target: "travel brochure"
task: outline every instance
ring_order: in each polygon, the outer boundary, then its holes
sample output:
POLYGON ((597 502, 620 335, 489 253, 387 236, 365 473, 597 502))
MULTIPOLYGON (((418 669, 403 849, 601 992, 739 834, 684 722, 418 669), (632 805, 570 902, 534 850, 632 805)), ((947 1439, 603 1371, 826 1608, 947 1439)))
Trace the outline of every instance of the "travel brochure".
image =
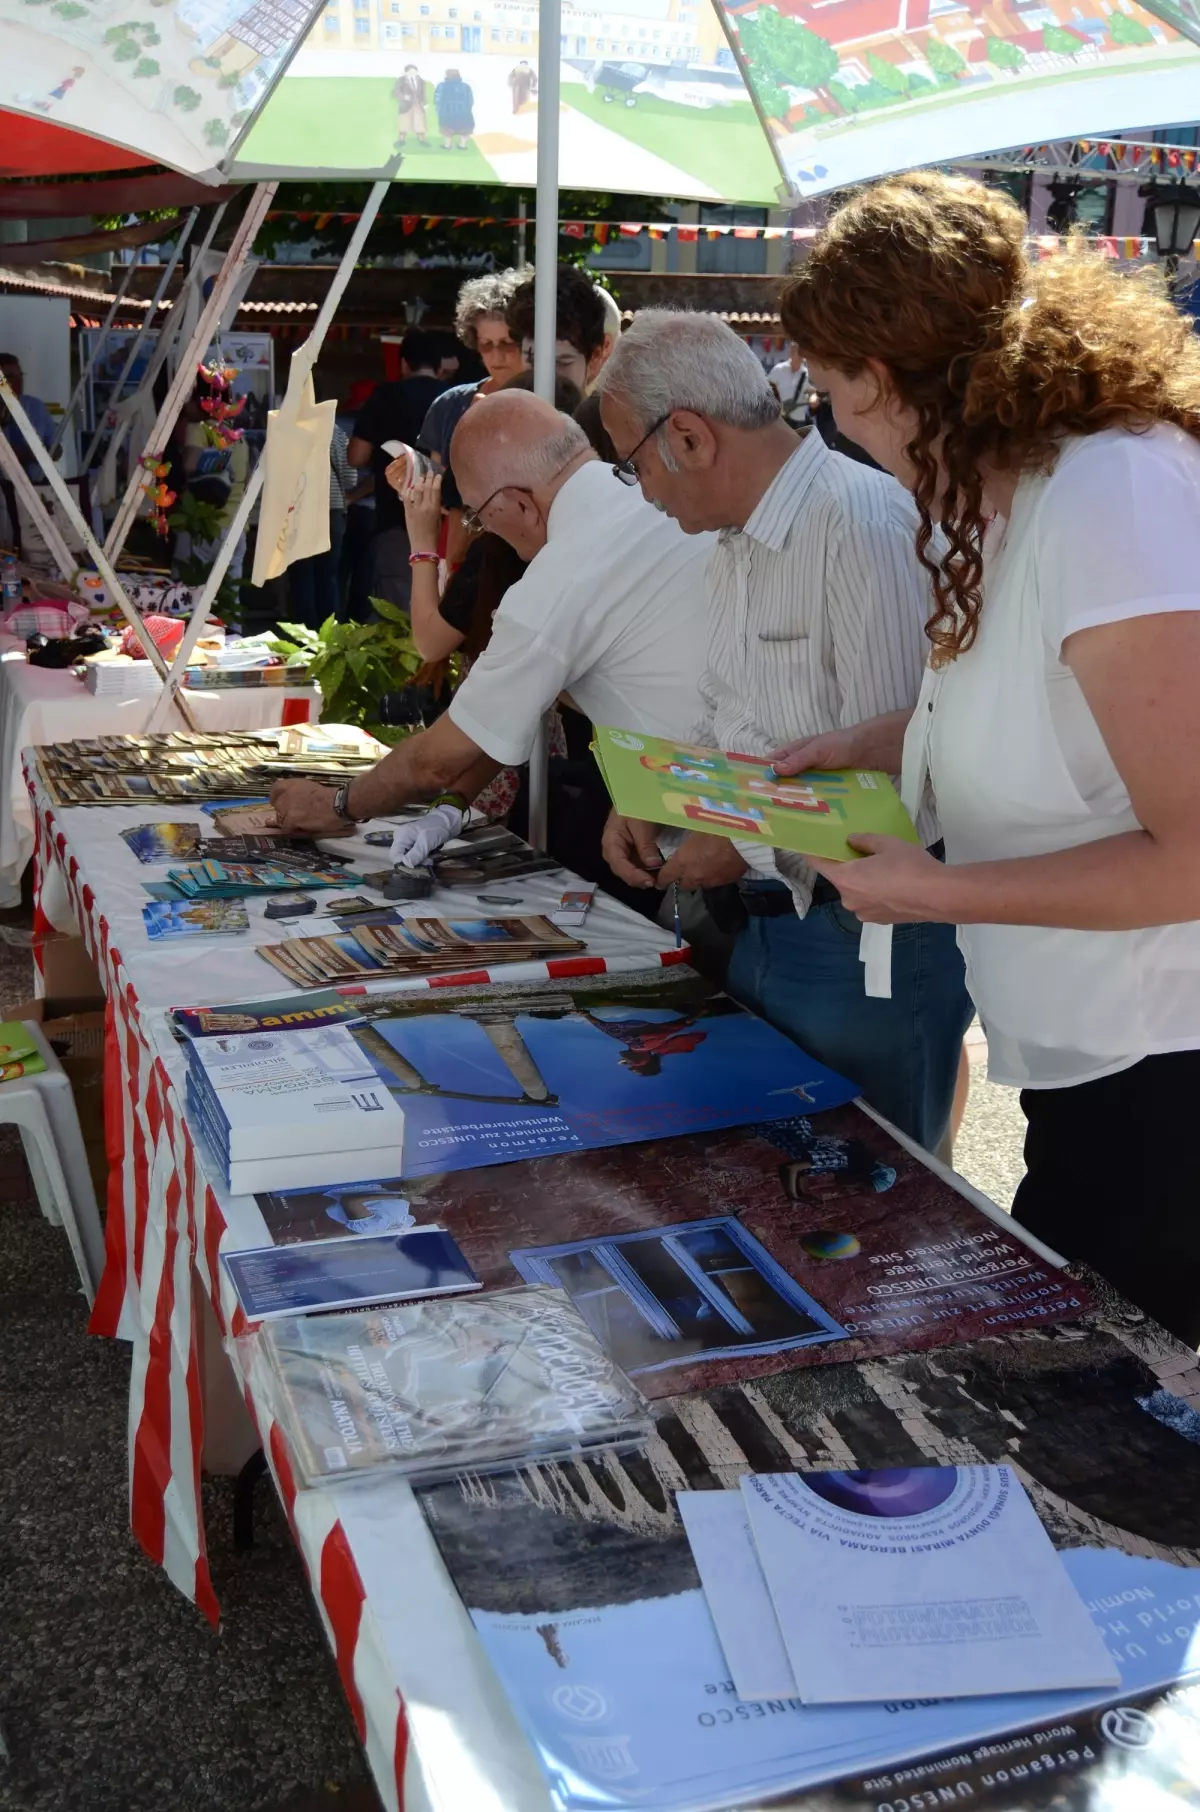
POLYGON ((46 1063, 28 1026, 21 1021, 0 1023, 0 1083, 12 1082, 45 1073, 46 1063))
POLYGON ((118 834, 141 864, 151 864, 173 861, 193 861, 198 856, 202 831, 199 823, 153 823, 127 828, 118 834))
MULTIPOLYGON (((355 915, 351 927, 334 935, 296 938, 277 945, 260 945, 257 952, 296 985, 307 988, 328 986, 332 983, 422 972, 437 973, 536 959, 562 957, 580 953, 586 946, 544 917, 451 920, 431 917, 401 919, 383 912, 370 924, 366 915, 355 915)), ((343 885, 357 879, 349 875, 343 885)))
POLYGON ((52 802, 59 805, 191 802, 265 795, 274 779, 308 777, 334 785, 368 771, 387 750, 370 738, 338 741, 315 726, 292 726, 278 731, 178 733, 121 737, 108 736, 40 747, 34 753, 39 776, 52 802))
POLYGON ((945 1466, 747 1475, 739 1483, 762 1582, 748 1588, 737 1616, 742 1641, 760 1613, 774 1614, 791 1668, 768 1697, 797 1695, 806 1706, 934 1697, 953 1698, 1121 1685, 1121 1674, 1011 1467, 945 1466))
POLYGON ((248 1320, 255 1321, 308 1312, 345 1310, 405 1299, 474 1291, 482 1287, 451 1235, 433 1226, 417 1230, 293 1246, 270 1246, 222 1255, 221 1261, 248 1320))
POLYGON ((242 1345, 255 1384, 262 1388, 288 1441, 298 1480, 305 1486, 391 1471, 413 1483, 530 1464, 537 1460, 570 1460, 638 1445, 650 1427, 645 1401, 609 1358, 569 1300, 553 1288, 529 1288, 428 1302, 418 1301, 358 1314, 286 1317, 267 1323, 242 1345))
POLYGON ((249 920, 244 902, 235 899, 185 900, 155 897, 142 908, 143 921, 149 940, 154 941, 167 941, 180 938, 233 935, 249 930, 249 920))
POLYGON ((887 774, 863 770, 810 771, 781 778, 764 758, 676 742, 624 730, 597 727, 593 747, 614 806, 622 815, 654 824, 713 834, 830 859, 845 860, 857 855, 846 839, 866 833, 889 834, 916 844, 918 836, 887 774))
MULTIPOLYGON (((190 1029, 189 1068, 215 1036, 280 1025, 270 1041, 293 1039, 296 1027, 326 1027, 339 1038, 348 1070, 366 1062, 372 1081, 403 1107, 406 1124, 403 1174, 413 1177, 524 1158, 790 1117, 800 1109, 833 1107, 854 1097, 855 1085, 805 1055, 793 1042, 696 976, 672 978, 595 977, 584 984, 524 983, 339 999, 318 995, 306 1015, 303 1002, 289 1004, 282 1016, 272 1002, 175 1014, 176 1022, 190 1029)), ((397 1175, 395 1163, 376 1175, 397 1175)))

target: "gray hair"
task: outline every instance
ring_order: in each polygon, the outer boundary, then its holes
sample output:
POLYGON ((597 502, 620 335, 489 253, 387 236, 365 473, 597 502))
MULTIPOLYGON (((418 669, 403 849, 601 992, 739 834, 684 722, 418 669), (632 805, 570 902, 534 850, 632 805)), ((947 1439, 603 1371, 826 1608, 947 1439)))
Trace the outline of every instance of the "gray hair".
POLYGON ((523 445, 510 444, 497 454, 497 469, 503 472, 502 481, 519 488, 534 490, 545 486, 561 473, 565 467, 582 455, 592 453, 591 445, 583 429, 570 416, 560 415, 561 427, 544 438, 523 445))
POLYGON ((504 321, 513 292, 525 274, 513 269, 484 275, 467 281, 460 288, 457 299, 454 324, 456 336, 473 351, 477 349, 477 325, 484 318, 495 317, 504 321))
POLYGON ((762 428, 779 419, 779 403, 756 356, 732 329, 715 314, 661 309, 641 310, 619 340, 598 378, 596 388, 627 407, 644 433, 661 418, 680 408, 725 425, 744 430, 762 428))

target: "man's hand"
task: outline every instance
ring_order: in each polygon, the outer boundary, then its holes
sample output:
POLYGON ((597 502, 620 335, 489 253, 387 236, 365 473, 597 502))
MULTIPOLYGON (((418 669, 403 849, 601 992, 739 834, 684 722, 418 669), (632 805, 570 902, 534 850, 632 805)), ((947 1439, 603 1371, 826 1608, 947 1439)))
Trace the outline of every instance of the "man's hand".
POLYGON ((773 751, 768 758, 778 776, 792 776, 808 770, 826 770, 847 768, 860 765, 855 750, 854 730, 838 729, 797 741, 773 751))
POLYGON ((663 865, 663 859, 655 838, 655 825, 626 818, 613 811, 606 824, 602 841, 602 854, 613 873, 629 885, 639 888, 660 887, 662 883, 658 877, 663 865))
POLYGON ((660 871, 657 885, 664 887, 674 884, 689 890, 727 885, 736 882, 747 870, 747 865, 732 842, 726 838, 692 832, 686 837, 678 850, 660 871))
POLYGON ((270 799, 279 826, 290 834, 311 837, 347 836, 353 834, 353 827, 332 809, 336 790, 308 779, 278 780, 271 788, 270 799))
POLYGON ((863 853, 864 860, 840 861, 806 858, 814 869, 838 889, 844 906, 865 923, 889 924, 925 922, 955 922, 950 898, 954 872, 923 849, 894 836, 866 834, 849 838, 850 846, 863 853))

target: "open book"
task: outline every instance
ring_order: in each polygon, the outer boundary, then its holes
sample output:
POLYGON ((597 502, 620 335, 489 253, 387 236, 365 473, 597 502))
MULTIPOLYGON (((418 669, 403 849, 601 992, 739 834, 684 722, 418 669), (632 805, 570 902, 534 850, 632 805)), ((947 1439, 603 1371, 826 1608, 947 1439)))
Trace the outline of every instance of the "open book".
POLYGON ((867 833, 890 834, 916 844, 918 836, 887 774, 871 770, 810 771, 781 779, 763 758, 690 745, 618 729, 596 727, 593 747, 614 806, 624 816, 687 831, 697 831, 836 860, 854 858, 847 837, 867 833))

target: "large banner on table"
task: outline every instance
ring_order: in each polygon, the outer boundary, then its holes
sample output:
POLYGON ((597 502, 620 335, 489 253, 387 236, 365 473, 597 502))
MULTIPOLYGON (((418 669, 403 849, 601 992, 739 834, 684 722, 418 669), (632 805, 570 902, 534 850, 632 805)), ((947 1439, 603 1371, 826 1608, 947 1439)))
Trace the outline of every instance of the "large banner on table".
MULTIPOLYGON (((236 161, 236 175, 382 174, 397 152, 403 152, 402 179, 424 183, 504 183, 534 191, 540 106, 537 83, 538 11, 535 0, 484 0, 459 7, 437 0, 330 0, 236 161)), ((664 196, 768 203, 777 197, 781 174, 711 0, 563 0, 559 176, 561 186, 664 196)))
POLYGON ((88 134, 194 175, 211 175, 235 146, 311 23, 321 0, 54 0, 0 0, 0 107, 88 134))
POLYGON ((1145 129, 1195 118, 1200 82, 1200 7, 1195 0, 1115 0, 1087 10, 1068 0, 1005 0, 987 6, 976 0, 884 0, 715 0, 736 36, 755 97, 768 123, 787 174, 800 194, 813 195, 896 170, 1047 140, 1108 135, 1126 125, 1145 129))

